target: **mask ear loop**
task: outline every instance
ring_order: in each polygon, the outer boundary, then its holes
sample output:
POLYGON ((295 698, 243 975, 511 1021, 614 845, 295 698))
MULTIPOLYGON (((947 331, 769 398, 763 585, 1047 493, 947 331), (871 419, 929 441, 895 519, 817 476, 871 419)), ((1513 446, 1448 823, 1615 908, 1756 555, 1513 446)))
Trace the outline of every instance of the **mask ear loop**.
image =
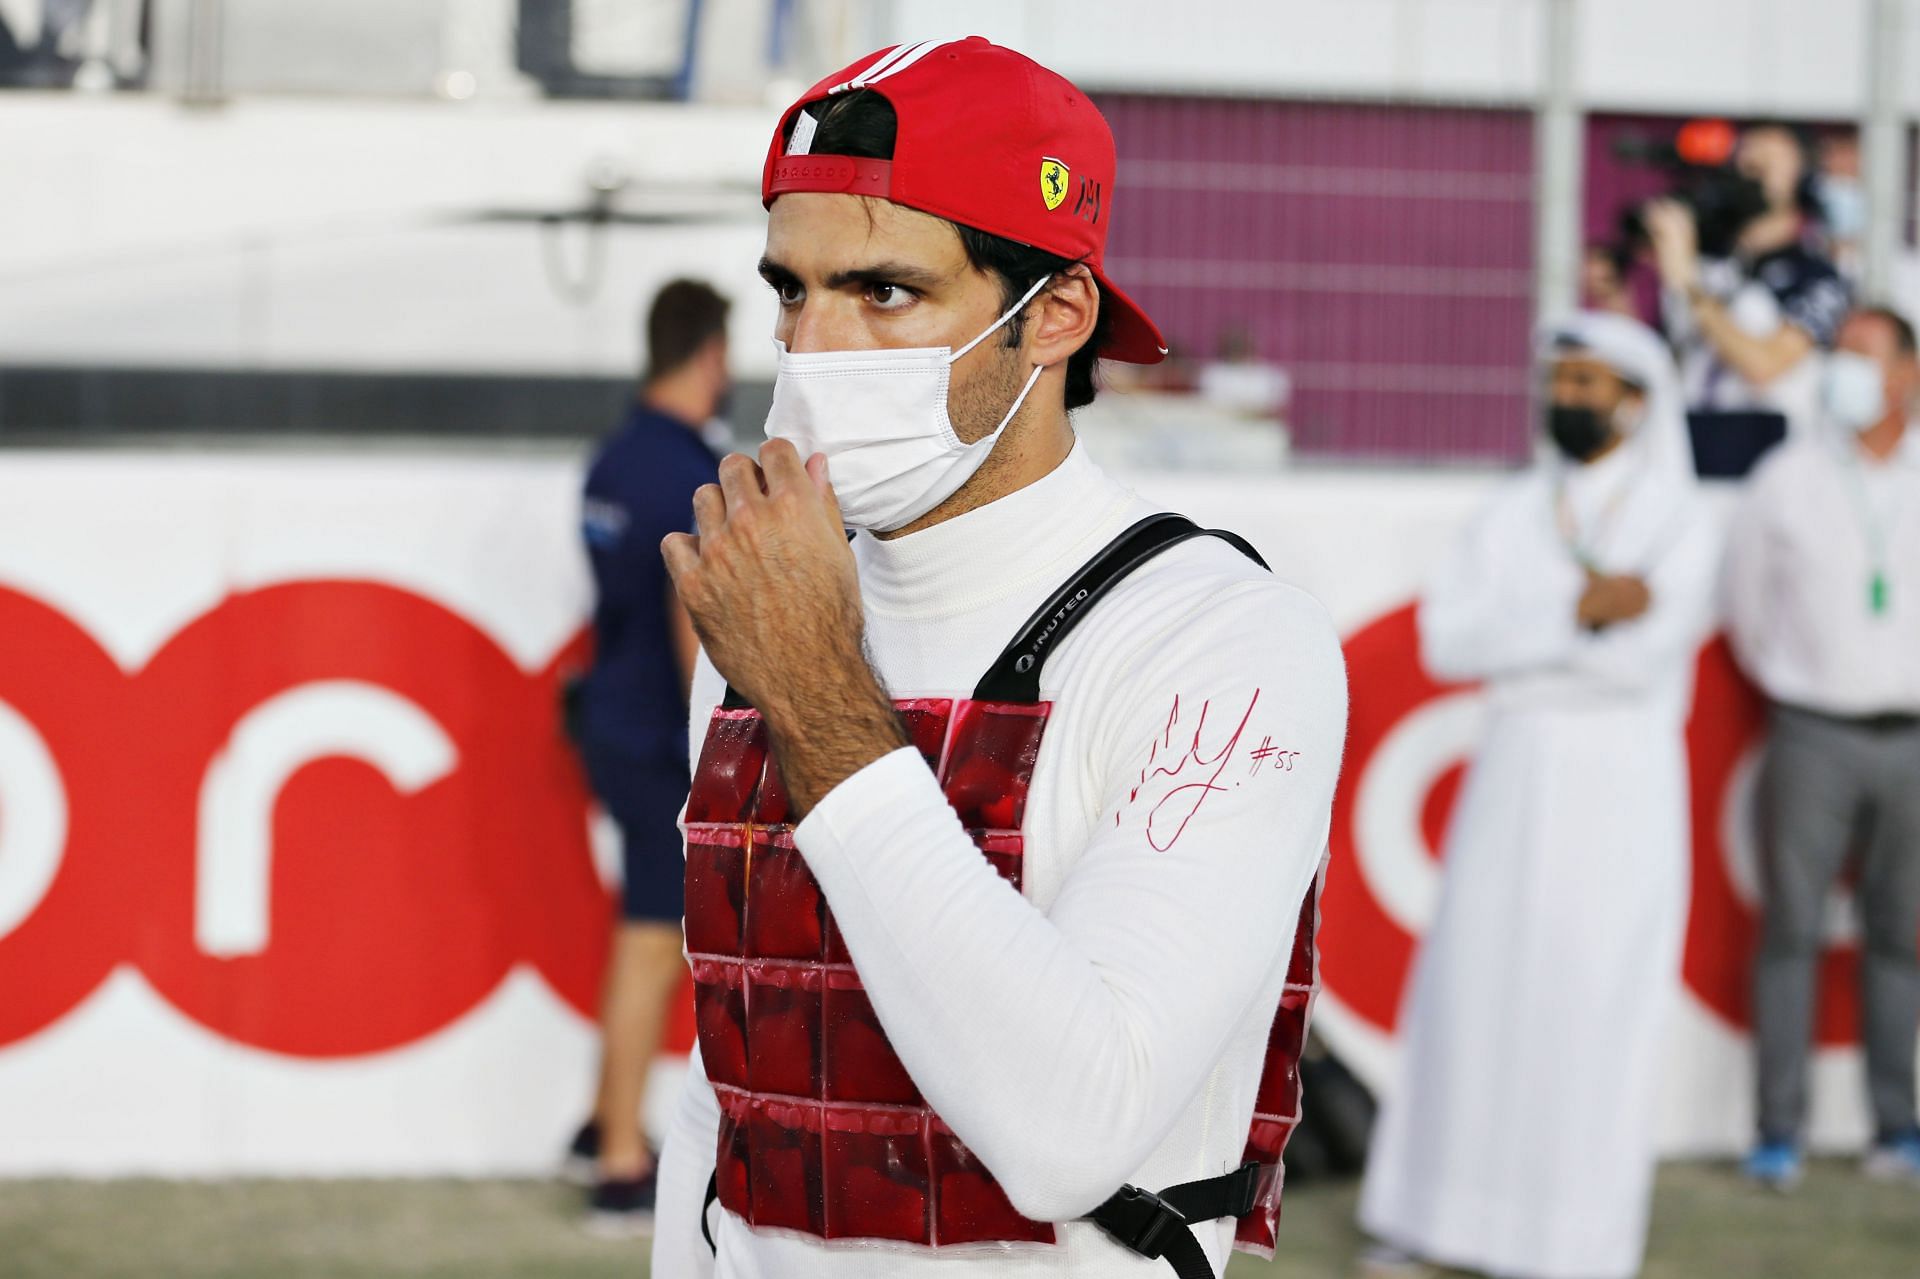
POLYGON ((1030 375, 1019 394, 1013 402, 1008 411, 989 438, 996 439, 1017 413, 1040 376, 1045 371, 1045 366, 1035 365, 1030 375))
POLYGON ((947 362, 951 364, 963 356, 1007 323, 1010 318, 1022 310, 1032 299, 1053 277, 1049 274, 1038 279, 1015 304, 1002 313, 996 321, 973 339, 947 357, 947 362))
MULTIPOLYGON (((1004 325, 1011 317, 1021 311, 1053 276, 1047 275, 1036 281, 1018 301, 998 318, 991 326, 947 358, 949 366, 1004 325)), ((1022 389, 998 425, 979 441, 974 441, 973 448, 984 442, 990 449, 1023 404, 1045 367, 1035 364, 1022 389)), ((950 424, 947 429, 951 433, 950 424)))

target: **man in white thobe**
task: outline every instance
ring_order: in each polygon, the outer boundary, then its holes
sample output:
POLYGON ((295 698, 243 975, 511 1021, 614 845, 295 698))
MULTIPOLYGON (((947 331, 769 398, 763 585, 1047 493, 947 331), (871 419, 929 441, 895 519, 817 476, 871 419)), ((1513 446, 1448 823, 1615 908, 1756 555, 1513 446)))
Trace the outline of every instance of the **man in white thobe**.
POLYGON ((1719 539, 1697 496, 1673 363, 1663 343, 1639 322, 1614 314, 1582 313, 1547 329, 1542 343, 1549 456, 1500 491, 1452 550, 1421 599, 1418 615, 1423 661, 1440 679, 1485 681, 1491 718, 1449 830, 1440 910, 1425 937, 1403 1015, 1403 1073, 1381 1116, 1359 1211, 1362 1224, 1382 1245, 1370 1258, 1381 1274, 1416 1269, 1425 1262, 1526 1279, 1611 1279, 1641 1267, 1654 1159, 1652 1120, 1664 1018, 1676 985, 1688 901, 1689 823, 1683 732, 1697 650, 1710 626, 1719 539))

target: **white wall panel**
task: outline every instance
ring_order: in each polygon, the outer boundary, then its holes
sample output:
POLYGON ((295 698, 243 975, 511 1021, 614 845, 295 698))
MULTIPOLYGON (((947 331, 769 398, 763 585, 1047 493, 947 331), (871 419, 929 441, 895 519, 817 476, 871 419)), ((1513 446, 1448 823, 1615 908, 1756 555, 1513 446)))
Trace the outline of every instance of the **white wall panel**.
MULTIPOLYGON (((1539 0, 1204 0, 1175 9, 1149 0, 991 0, 973 5, 957 27, 951 6, 928 0, 899 0, 886 23, 892 40, 975 32, 1013 45, 1091 86, 1282 95, 1302 94, 1509 102, 1530 98, 1538 83, 1539 0)), ((1584 0, 1579 21, 1582 90, 1596 107, 1613 110, 1691 111, 1833 117, 1855 114, 1865 99, 1861 69, 1870 0, 1584 0)), ((1910 66, 1920 65, 1920 0, 1902 0, 1908 7, 1910 66)), ((1914 74, 1909 99, 1920 110, 1920 73, 1914 74)))

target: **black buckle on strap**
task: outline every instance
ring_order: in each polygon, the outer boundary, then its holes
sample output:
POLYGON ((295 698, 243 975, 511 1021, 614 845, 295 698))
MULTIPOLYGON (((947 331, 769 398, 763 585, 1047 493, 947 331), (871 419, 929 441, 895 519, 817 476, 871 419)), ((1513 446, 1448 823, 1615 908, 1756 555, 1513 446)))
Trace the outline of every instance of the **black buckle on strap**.
POLYGON ((1119 1243, 1136 1253, 1151 1259, 1158 1259, 1164 1256, 1175 1231, 1185 1233, 1188 1219, 1158 1195, 1128 1184, 1106 1201, 1091 1215, 1092 1219, 1119 1243))
POLYGON ((1262 1165, 1249 1160, 1233 1172, 1169 1187, 1157 1194, 1127 1184, 1087 1216, 1123 1247, 1147 1258, 1167 1260, 1179 1279, 1214 1279, 1213 1272, 1197 1236, 1187 1228, 1193 1223, 1245 1216, 1252 1208, 1259 1193, 1262 1165))
POLYGON ((1257 1161, 1249 1160, 1229 1176, 1232 1197, 1231 1201, 1235 1206, 1226 1214, 1238 1218, 1246 1215, 1252 1211, 1258 1199, 1261 1176, 1261 1166, 1257 1161))

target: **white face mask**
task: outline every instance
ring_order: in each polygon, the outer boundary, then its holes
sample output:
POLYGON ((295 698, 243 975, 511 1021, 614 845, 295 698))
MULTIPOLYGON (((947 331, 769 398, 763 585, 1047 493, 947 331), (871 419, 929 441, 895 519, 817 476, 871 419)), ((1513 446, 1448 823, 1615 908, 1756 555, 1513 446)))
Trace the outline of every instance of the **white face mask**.
POLYGON ((1867 356, 1847 351, 1836 351, 1827 358, 1822 385, 1822 403, 1829 418, 1839 427, 1857 432, 1869 429, 1885 417, 1886 405, 1883 372, 1878 362, 1867 356))
POLYGON ((970 444, 959 439, 948 418, 948 388, 952 364, 1008 322, 1049 280, 1038 281, 992 325, 957 351, 947 347, 792 353, 777 338, 778 372, 765 428, 767 438, 792 441, 802 458, 824 453, 844 521, 849 527, 877 532, 894 531, 928 513, 955 492, 980 468, 1044 369, 1037 365, 995 430, 970 444))
POLYGON ((1858 240, 1863 235, 1867 218, 1866 196, 1858 179, 1826 176, 1819 179, 1817 193, 1826 226, 1832 238, 1844 241, 1858 240))

